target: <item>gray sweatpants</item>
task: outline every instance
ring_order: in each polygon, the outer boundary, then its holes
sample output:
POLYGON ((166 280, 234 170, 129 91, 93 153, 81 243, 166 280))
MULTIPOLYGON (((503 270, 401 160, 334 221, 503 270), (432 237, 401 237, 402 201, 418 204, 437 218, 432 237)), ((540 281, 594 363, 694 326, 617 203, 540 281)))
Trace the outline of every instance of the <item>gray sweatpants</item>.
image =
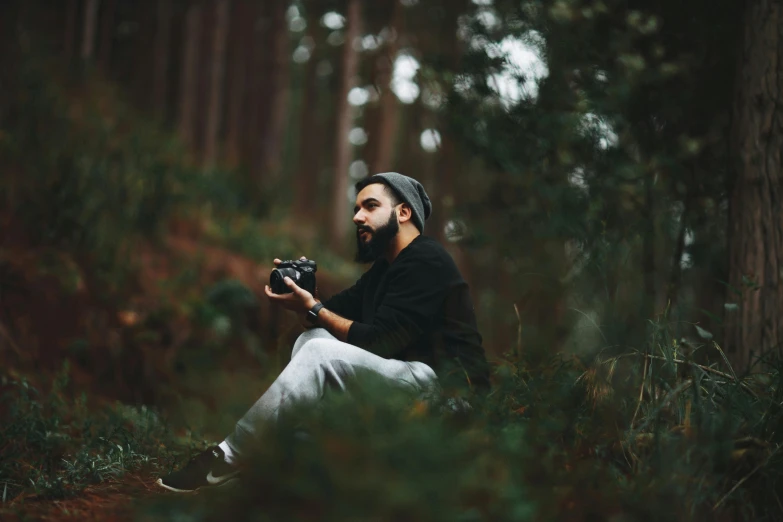
POLYGON ((384 377, 391 386, 408 388, 414 392, 426 392, 437 386, 437 377, 432 368, 422 362, 408 362, 383 358, 358 347, 340 341, 323 328, 314 328, 306 331, 297 338, 293 348, 290 362, 269 388, 237 423, 234 432, 226 438, 226 442, 234 453, 241 454, 252 448, 261 427, 267 423, 276 421, 280 412, 291 404, 309 401, 313 402, 322 398, 326 388, 331 387, 346 390, 346 384, 360 372, 368 371, 384 377))

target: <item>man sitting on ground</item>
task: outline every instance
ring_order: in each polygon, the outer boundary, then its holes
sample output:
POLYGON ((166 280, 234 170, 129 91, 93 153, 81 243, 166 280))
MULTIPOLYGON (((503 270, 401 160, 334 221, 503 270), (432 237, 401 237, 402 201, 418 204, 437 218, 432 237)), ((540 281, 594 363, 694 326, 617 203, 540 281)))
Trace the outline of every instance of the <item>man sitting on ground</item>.
POLYGON ((294 292, 276 295, 267 286, 264 290, 271 301, 297 313, 312 324, 295 341, 290 362, 270 387, 237 423, 234 432, 218 445, 205 451, 179 470, 159 480, 158 484, 170 490, 181 492, 222 484, 237 475, 244 458, 259 441, 257 437, 264 425, 277 420, 280 413, 293 404, 321 399, 327 386, 343 389, 359 370, 372 372, 393 386, 405 387, 418 392, 467 386, 476 391, 486 391, 489 387, 489 371, 468 286, 448 252, 435 240, 422 234, 425 221, 430 216, 432 205, 422 185, 412 178, 396 173, 382 173, 356 183, 357 194, 353 220, 357 228, 357 263, 374 263, 353 286, 322 302, 287 278, 286 283, 294 292))

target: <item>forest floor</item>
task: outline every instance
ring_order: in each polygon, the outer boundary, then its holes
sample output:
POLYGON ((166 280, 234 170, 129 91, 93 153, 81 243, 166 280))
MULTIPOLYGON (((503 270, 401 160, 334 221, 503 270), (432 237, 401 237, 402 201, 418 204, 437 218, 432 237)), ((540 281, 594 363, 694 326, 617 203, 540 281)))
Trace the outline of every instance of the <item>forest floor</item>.
POLYGON ((125 521, 137 519, 135 513, 141 503, 161 495, 173 495, 155 484, 158 477, 148 471, 138 471, 124 475, 117 479, 88 487, 76 497, 62 500, 37 499, 34 495, 20 497, 10 502, 4 509, 0 510, 0 519, 11 521, 36 520, 77 521, 85 522, 98 521, 125 521))

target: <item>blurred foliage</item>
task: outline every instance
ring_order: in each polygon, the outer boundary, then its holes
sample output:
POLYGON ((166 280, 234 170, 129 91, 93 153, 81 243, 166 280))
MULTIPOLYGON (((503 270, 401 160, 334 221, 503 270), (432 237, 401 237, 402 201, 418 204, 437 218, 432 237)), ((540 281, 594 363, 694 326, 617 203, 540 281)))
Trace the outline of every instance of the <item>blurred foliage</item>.
POLYGON ((95 263, 100 266, 113 267, 120 263, 123 244, 138 234, 150 235, 158 231, 165 219, 182 198, 182 176, 187 172, 181 160, 182 151, 170 136, 136 115, 131 108, 120 102, 114 88, 102 82, 88 82, 78 85, 85 90, 76 98, 52 77, 51 64, 30 54, 21 64, 11 103, 12 111, 4 117, 0 152, 10 174, 2 178, 2 191, 6 208, 18 209, 15 224, 27 244, 33 247, 52 247, 96 256, 95 263))
MULTIPOLYGON (((126 279, 134 270, 132 252, 139 237, 159 242, 173 216, 193 222, 204 231, 204 239, 270 265, 273 257, 296 257, 307 248, 293 233, 262 225, 270 205, 249 198, 237 172, 206 170, 192 163, 178 139, 154 120, 146 119, 125 101, 120 90, 88 69, 72 79, 57 76, 58 67, 43 51, 28 51, 19 58, 19 75, 7 89, 9 109, 0 122, 0 157, 8 172, 0 180, 0 200, 4 209, 15 209, 6 227, 30 249, 65 251, 115 290, 127 283, 126 279)), ((323 251, 319 263, 346 279, 358 278, 357 269, 326 250, 317 238, 306 246, 323 251)))
MULTIPOLYGON (((520 308, 525 340, 544 352, 563 343, 571 329, 582 325, 580 309, 597 318, 608 344, 620 350, 643 340, 646 320, 670 306, 693 322, 702 321, 721 343, 724 286, 720 283, 727 280, 726 217, 730 181, 729 132, 741 6, 734 2, 622 2, 606 1, 508 2, 501 0, 468 7, 459 16, 464 52, 455 68, 436 53, 422 52, 421 82, 431 91, 443 93, 449 100, 434 112, 473 167, 458 169, 460 203, 452 211, 468 228, 464 243, 479 264, 493 263, 499 274, 494 284, 505 288, 494 312, 506 317, 504 328, 515 329, 514 303, 520 308), (521 69, 511 52, 524 44, 540 56, 547 74, 539 80, 532 66, 521 69), (490 80, 494 74, 518 79, 518 96, 497 92, 490 80)), ((436 16, 437 6, 423 1, 416 9, 423 19, 436 16)))
POLYGON ((269 429, 239 483, 193 497, 152 500, 142 515, 157 520, 185 517, 194 520, 219 520, 228 516, 241 520, 564 520, 713 520, 714 512, 723 511, 738 520, 774 520, 781 512, 776 499, 783 475, 780 431, 783 415, 779 404, 782 383, 780 370, 746 379, 733 378, 731 368, 698 365, 690 357, 702 347, 685 345, 671 338, 669 324, 662 317, 643 349, 621 357, 601 358, 586 366, 572 358, 556 355, 532 371, 526 359, 506 358, 496 372, 496 390, 486 399, 473 398, 472 409, 456 408, 442 397, 417 397, 393 392, 368 376, 345 394, 329 394, 315 410, 310 407, 291 413, 277 429, 269 429))
MULTIPOLYGON (((319 406, 291 411, 276 429, 269 427, 240 482, 195 496, 168 496, 146 500, 140 513, 147 519, 218 520, 229 516, 242 520, 320 519, 325 520, 539 520, 619 517, 623 520, 713 520, 713 511, 723 511, 740 520, 774 520, 781 513, 777 498, 783 476, 781 371, 739 379, 728 366, 703 366, 691 359, 702 347, 680 343, 671 337, 670 324, 661 317, 644 348, 619 357, 601 358, 586 366, 576 359, 558 354, 532 371, 529 361, 509 355, 496 370, 496 388, 489 397, 471 399, 471 409, 456 407, 448 398, 395 393, 369 376, 353 385, 348 394, 328 394, 319 406)), ((191 437, 179 440, 152 410, 119 405, 88 414, 84 398, 68 400, 67 365, 45 396, 27 382, 3 377, 10 414, 0 433, 6 502, 21 493, 56 499, 78 494, 87 484, 114 479, 126 471, 145 467, 165 472, 189 451, 205 447, 191 437)))

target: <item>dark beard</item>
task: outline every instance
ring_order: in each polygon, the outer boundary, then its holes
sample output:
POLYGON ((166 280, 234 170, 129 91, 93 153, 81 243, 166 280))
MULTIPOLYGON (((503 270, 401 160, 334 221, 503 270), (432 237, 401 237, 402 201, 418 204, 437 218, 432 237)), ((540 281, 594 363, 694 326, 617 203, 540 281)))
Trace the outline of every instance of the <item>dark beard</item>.
POLYGON ((358 263, 370 263, 375 261, 384 255, 393 239, 397 236, 399 229, 396 212, 392 210, 390 217, 387 223, 371 233, 370 239, 364 244, 359 233, 363 230, 368 230, 367 228, 361 227, 357 229, 357 250, 354 261, 358 263))

